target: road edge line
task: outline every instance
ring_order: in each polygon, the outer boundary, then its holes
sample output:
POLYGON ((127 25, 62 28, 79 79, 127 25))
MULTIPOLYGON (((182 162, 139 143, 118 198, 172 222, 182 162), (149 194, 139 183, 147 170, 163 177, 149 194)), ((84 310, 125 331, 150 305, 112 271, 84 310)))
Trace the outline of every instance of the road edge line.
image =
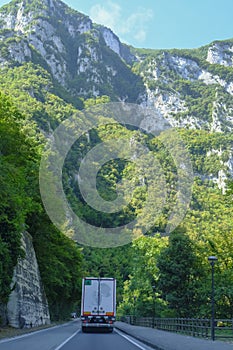
MULTIPOLYGON (((142 346, 132 339, 128 337, 130 336, 127 334, 128 335, 123 334, 118 330, 116 330, 117 333, 131 343, 137 347, 142 350, 146 350, 145 347, 142 346)), ((135 338, 135 340, 136 340, 140 341, 139 340, 135 338)), ((131 337, 133 338, 132 335, 131 337)))
POLYGON ((66 344, 75 336, 80 332, 80 329, 78 330, 68 338, 62 343, 57 347, 53 350, 59 350, 66 344))
POLYGON ((146 345, 156 350, 166 350, 163 348, 159 347, 152 343, 144 339, 137 336, 133 335, 129 332, 127 332, 127 331, 120 328, 115 325, 115 329, 116 329, 122 332, 123 333, 124 333, 141 342, 146 345))
MULTIPOLYGON (((51 326, 43 329, 37 330, 33 330, 27 333, 10 337, 0 339, 0 344, 2 343, 11 342, 15 340, 28 337, 33 335, 36 334, 48 331, 52 329, 60 328, 61 327, 70 323, 68 322, 60 325, 51 326)), ((72 322, 74 322, 73 320, 72 322)))

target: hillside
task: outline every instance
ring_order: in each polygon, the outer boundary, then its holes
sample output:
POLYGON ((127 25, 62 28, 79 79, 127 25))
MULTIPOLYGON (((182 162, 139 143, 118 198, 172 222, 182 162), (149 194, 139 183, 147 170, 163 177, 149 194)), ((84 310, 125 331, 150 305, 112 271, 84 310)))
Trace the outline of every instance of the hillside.
MULTIPOLYGON (((185 309, 194 316, 209 316, 208 295, 208 255, 216 255, 220 258, 217 269, 219 317, 232 317, 233 294, 232 283, 233 249, 232 245, 233 229, 231 197, 224 195, 233 176, 233 39, 216 41, 198 49, 182 50, 143 50, 124 45, 110 29, 92 22, 90 18, 70 8, 59 0, 14 0, 0 9, 0 41, 1 133, 2 179, 7 191, 2 193, 4 200, 1 205, 1 218, 0 255, 8 257, 6 261, 8 276, 0 272, 1 285, 8 286, 0 291, 1 302, 6 303, 10 290, 10 283, 14 267, 20 254, 20 232, 25 226, 32 237, 53 318, 66 315, 80 297, 80 281, 82 274, 115 276, 118 280, 118 295, 119 311, 130 313, 134 310, 133 297, 137 295, 136 311, 140 314, 151 312, 153 301, 153 284, 157 285, 158 315, 185 315, 185 309), (52 225, 42 205, 39 190, 39 167, 44 144, 53 139, 56 127, 74 115, 78 116, 80 131, 86 122, 84 108, 99 108, 102 104, 116 102, 131 103, 146 111, 150 109, 154 112, 149 116, 142 114, 141 119, 144 130, 121 123, 113 127, 111 118, 105 126, 103 115, 96 117, 99 125, 86 133, 72 146, 65 159, 62 174, 64 190, 73 212, 98 229, 122 226, 141 216, 135 235, 140 236, 143 226, 150 227, 146 235, 125 246, 103 249, 92 246, 78 245, 52 225), (162 210, 154 218, 155 197, 151 196, 149 206, 144 209, 150 183, 144 171, 150 167, 149 161, 133 165, 133 158, 108 160, 98 172, 97 187, 101 197, 109 203, 117 198, 117 189, 127 189, 131 199, 128 205, 118 212, 103 212, 85 203, 77 180, 81 162, 91 149, 104 142, 121 139, 133 150, 135 159, 140 152, 140 145, 147 148, 161 169, 166 191, 166 199, 161 196, 162 210), (158 127, 158 119, 170 124, 183 141, 189 154, 194 176, 191 199, 184 219, 169 238, 163 237, 179 195, 179 168, 165 144, 175 140, 164 140, 153 133, 158 127), (179 281, 184 280, 181 290, 184 295, 183 305, 176 293, 177 287, 176 281, 165 288, 162 271, 168 255, 177 251, 176 234, 180 239, 180 256, 175 259, 172 272, 179 281), (14 180, 6 175, 14 169, 18 191, 14 192, 14 180), (192 254, 190 266, 186 265, 187 253, 186 246, 192 254), (178 299, 181 310, 175 308, 178 299)), ((72 219, 67 215, 64 227, 68 224, 67 232, 70 238, 72 231, 72 219)), ((154 185, 153 192, 160 193, 163 189, 160 182, 154 185)), ((48 194, 53 188, 52 181, 48 185, 48 194)))
MULTIPOLYGON (((191 50, 145 50, 128 47, 120 42, 119 38, 109 29, 95 24, 86 16, 70 8, 60 1, 29 1, 13 1, 8 5, 3 6, 0 13, 1 33, 0 61, 3 73, 12 68, 11 75, 17 74, 17 68, 22 71, 23 67, 30 62, 34 64, 34 69, 45 70, 50 83, 44 81, 44 90, 53 91, 68 102, 82 108, 83 106, 80 100, 104 95, 108 95, 112 101, 122 101, 139 103, 149 106, 153 106, 175 126, 203 129, 213 131, 232 131, 232 96, 233 92, 232 57, 233 40, 212 43, 199 49, 191 50)), ((43 101, 43 96, 36 94, 36 98, 43 101)), ((31 94, 35 93, 32 85, 31 94)))

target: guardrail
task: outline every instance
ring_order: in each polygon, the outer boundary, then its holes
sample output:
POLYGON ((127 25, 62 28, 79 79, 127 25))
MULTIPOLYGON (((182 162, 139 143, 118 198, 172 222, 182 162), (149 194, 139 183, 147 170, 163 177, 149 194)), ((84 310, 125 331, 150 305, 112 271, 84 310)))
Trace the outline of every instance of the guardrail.
MULTIPOLYGON (((138 317, 130 315, 119 317, 120 321, 135 325, 154 328, 161 330, 169 331, 183 334, 190 335, 196 337, 211 338, 211 319, 178 318, 164 318, 142 317, 138 317)), ((233 338, 233 319, 215 319, 215 334, 216 338, 233 338)))

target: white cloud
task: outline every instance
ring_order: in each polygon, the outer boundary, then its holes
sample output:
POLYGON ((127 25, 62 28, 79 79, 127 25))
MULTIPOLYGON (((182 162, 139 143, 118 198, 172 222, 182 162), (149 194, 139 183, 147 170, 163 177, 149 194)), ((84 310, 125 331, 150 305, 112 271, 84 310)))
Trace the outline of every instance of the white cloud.
POLYGON ((140 30, 139 30, 134 34, 134 38, 139 42, 144 42, 146 38, 146 31, 142 29, 140 30))
POLYGON ((147 27, 148 23, 153 17, 153 12, 152 10, 139 7, 132 13, 128 16, 125 15, 124 12, 120 6, 114 2, 108 1, 105 6, 98 4, 93 6, 90 11, 90 16, 94 22, 104 25, 108 27, 114 31, 123 41, 130 41, 130 38, 132 38, 138 42, 141 43, 145 41, 147 34, 147 27), (124 39, 127 38, 127 40, 124 39))
POLYGON ((111 28, 113 31, 116 27, 121 14, 121 9, 119 5, 108 1, 107 6, 103 6, 99 4, 94 5, 90 10, 90 16, 94 22, 104 25, 107 27, 111 28))
POLYGON ((143 8, 139 8, 136 12, 132 13, 126 20, 123 25, 121 29, 121 31, 124 35, 124 33, 128 34, 132 34, 133 38, 140 42, 142 42, 146 39, 147 29, 147 22, 153 18, 153 14, 152 10, 145 9, 143 8))

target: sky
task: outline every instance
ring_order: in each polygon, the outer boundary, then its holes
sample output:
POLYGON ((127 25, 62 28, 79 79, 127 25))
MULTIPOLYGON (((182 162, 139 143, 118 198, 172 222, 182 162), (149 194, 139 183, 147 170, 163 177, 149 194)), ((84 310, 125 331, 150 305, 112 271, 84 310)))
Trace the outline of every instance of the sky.
MULTIPOLYGON (((102 24, 112 29, 113 31, 122 41, 135 47, 157 49, 182 48, 196 48, 210 43, 215 40, 221 40, 233 38, 233 0, 127 0, 62 0, 69 6, 89 16, 95 23, 102 24)), ((0 0, 0 7, 10 1, 8 0, 0 0)))

